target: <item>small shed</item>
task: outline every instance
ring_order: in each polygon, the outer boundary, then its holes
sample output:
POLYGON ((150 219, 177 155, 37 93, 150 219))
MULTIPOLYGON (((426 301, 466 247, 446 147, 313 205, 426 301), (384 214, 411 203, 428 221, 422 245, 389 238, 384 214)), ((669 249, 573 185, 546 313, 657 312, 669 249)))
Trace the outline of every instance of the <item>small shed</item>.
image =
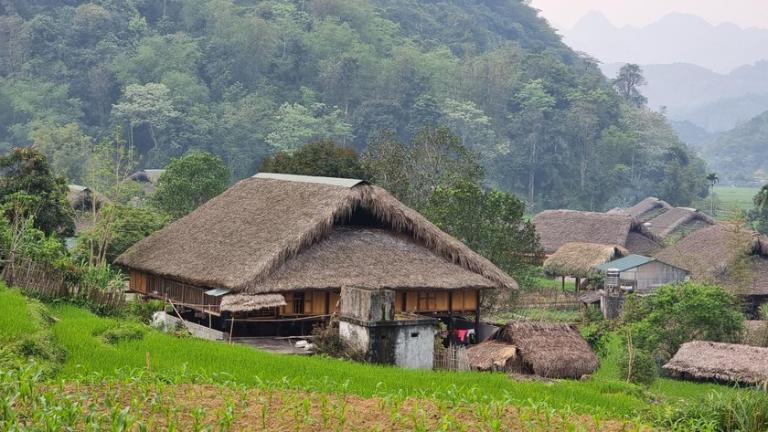
POLYGON ((675 355, 663 368, 676 377, 686 379, 737 383, 754 385, 768 382, 768 348, 756 347, 745 345, 700 341, 684 343, 675 355))
POLYGON ((580 279, 588 279, 598 274, 597 266, 628 255, 630 253, 624 248, 618 245, 607 245, 591 243, 570 242, 563 245, 553 254, 546 259, 543 265, 543 271, 550 276, 569 277, 573 277, 577 279, 577 286, 578 288, 580 279))
POLYGON ((654 258, 638 255, 631 255, 603 264, 597 267, 599 271, 604 273, 610 269, 617 269, 620 273, 620 285, 626 291, 632 291, 640 293, 647 293, 662 285, 675 283, 683 281, 689 276, 689 272, 683 269, 654 258))
POLYGON ((565 324, 538 322, 511 322, 499 331, 493 341, 481 343, 469 349, 470 367, 476 370, 500 370, 529 374, 550 378, 580 378, 593 373, 599 365, 598 359, 589 345, 574 326, 565 324))

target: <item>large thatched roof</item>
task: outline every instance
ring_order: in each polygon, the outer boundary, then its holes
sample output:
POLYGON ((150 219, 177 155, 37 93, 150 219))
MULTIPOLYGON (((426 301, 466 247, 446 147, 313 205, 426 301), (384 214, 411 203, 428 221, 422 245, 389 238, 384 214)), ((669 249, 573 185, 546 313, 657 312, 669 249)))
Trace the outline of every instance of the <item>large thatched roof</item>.
POLYGON ((742 383, 747 384, 762 384, 768 382, 768 348, 764 348, 733 344, 696 341, 684 344, 670 361, 663 367, 674 375, 683 378, 702 380, 711 380, 742 383))
POLYGON ((633 219, 628 213, 602 213, 567 210, 547 210, 535 215, 532 221, 540 238, 540 242, 546 254, 552 254, 567 242, 591 243, 622 246, 634 253, 647 253, 651 245, 659 245, 660 241, 633 219), (631 247, 637 245, 642 246, 642 250, 636 250, 631 247), (634 239, 637 235, 641 239, 634 239))
POLYGON ((675 233, 679 233, 688 234, 699 229, 716 224, 716 221, 710 216, 695 209, 678 207, 669 209, 655 217, 645 222, 645 226, 653 233, 662 238, 666 238, 675 233))
POLYGON ((515 281, 487 260, 439 229, 415 211, 405 206, 384 190, 360 181, 294 176, 260 175, 240 182, 193 212, 136 244, 117 259, 118 265, 206 287, 219 287, 251 293, 261 293, 313 287, 338 287, 345 284, 370 287, 439 289, 504 287, 516 288, 515 281))
POLYGON ((563 324, 532 322, 513 322, 506 325, 498 334, 497 340, 516 346, 524 368, 529 370, 537 375, 552 378, 578 378, 593 373, 599 365, 598 358, 574 326, 563 324))
POLYGON ((721 223, 707 228, 701 229, 683 238, 674 244, 658 252, 656 257, 668 263, 689 271, 694 279, 702 281, 723 284, 737 294, 748 295, 768 295, 768 258, 768 239, 748 229, 732 224, 721 223), (746 270, 737 275, 738 267, 734 265, 743 259, 748 260, 746 270))
POLYGON ((548 274, 556 276, 570 276, 584 278, 588 278, 596 273, 596 267, 600 265, 630 254, 625 248, 617 245, 606 245, 591 243, 583 243, 571 242, 563 245, 556 252, 546 259, 543 265, 543 270, 548 274))
POLYGON ((245 312, 256 311, 262 309, 284 306, 287 304, 283 295, 279 294, 263 294, 259 295, 239 294, 231 294, 223 297, 220 304, 220 311, 239 312, 245 312))

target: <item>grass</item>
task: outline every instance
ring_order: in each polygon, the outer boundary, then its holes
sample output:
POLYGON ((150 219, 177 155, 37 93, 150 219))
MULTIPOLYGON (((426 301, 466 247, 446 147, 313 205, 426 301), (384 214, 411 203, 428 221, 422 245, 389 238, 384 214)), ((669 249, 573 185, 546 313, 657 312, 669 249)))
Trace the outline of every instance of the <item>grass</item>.
MULTIPOLYGON (((533 284, 534 288, 543 289, 562 290, 562 281, 559 277, 557 278, 550 278, 541 276, 535 278, 533 284)), ((575 279, 566 279, 565 284, 565 291, 570 292, 575 291, 575 279)))
POLYGON ((34 320, 29 308, 27 300, 16 290, 0 289, 0 330, 0 343, 6 343, 16 340, 25 335, 39 331, 39 324, 34 320))
MULTIPOLYGON (((759 188, 749 187, 716 186, 713 190, 715 196, 718 209, 717 213, 719 217, 727 217, 730 212, 735 209, 747 211, 753 208, 753 197, 759 192, 759 188)), ((707 200, 705 208, 709 208, 709 201, 707 200)))
POLYGON ((491 320, 495 322, 502 322, 522 317, 533 320, 541 321, 570 323, 575 323, 581 320, 583 313, 579 310, 565 310, 549 308, 519 308, 510 313, 500 313, 491 320))

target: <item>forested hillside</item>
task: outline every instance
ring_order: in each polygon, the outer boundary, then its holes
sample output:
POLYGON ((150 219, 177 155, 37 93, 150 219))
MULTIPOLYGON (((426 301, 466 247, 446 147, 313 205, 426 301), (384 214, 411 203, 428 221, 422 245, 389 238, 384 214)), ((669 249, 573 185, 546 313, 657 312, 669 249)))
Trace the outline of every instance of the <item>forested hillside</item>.
POLYGON ((744 123, 729 131, 707 137, 701 142, 702 153, 710 162, 713 169, 717 171, 725 183, 729 184, 759 186, 764 185, 768 177, 768 125, 768 111, 744 123))
POLYGON ((3 148, 34 145, 48 155, 54 167, 74 182, 83 183, 93 144, 121 136, 134 146, 143 167, 158 168, 191 149, 207 150, 222 157, 236 179, 254 174, 264 157, 278 151, 293 151, 312 139, 333 140, 362 152, 375 132, 391 129, 405 143, 426 125, 446 125, 460 138, 463 144, 480 155, 488 184, 518 194, 536 208, 563 207, 601 210, 653 194, 679 206, 706 192, 704 165, 677 138, 662 116, 623 100, 593 62, 571 51, 524 0, 447 1, 375 0, 1 0, 0 5, 0 138, 3 148))

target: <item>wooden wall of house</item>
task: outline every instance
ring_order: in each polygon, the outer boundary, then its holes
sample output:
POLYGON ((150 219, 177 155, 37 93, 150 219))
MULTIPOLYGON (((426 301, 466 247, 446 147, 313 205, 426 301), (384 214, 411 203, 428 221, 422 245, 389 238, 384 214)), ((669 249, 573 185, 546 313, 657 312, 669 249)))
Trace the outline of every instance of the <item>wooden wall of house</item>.
MULTIPOLYGON (((136 271, 131 271, 129 281, 131 290, 147 295, 159 298, 169 298, 176 303, 185 304, 194 309, 217 309, 222 298, 204 294, 208 289, 187 284, 136 271)), ((395 310, 405 312, 428 313, 450 312, 461 313, 475 312, 477 305, 477 290, 470 290, 397 291, 395 310)), ((283 293, 287 305, 279 308, 279 316, 307 316, 332 314, 337 311, 337 305, 340 299, 340 293, 336 291, 318 290, 303 291, 283 293)))

